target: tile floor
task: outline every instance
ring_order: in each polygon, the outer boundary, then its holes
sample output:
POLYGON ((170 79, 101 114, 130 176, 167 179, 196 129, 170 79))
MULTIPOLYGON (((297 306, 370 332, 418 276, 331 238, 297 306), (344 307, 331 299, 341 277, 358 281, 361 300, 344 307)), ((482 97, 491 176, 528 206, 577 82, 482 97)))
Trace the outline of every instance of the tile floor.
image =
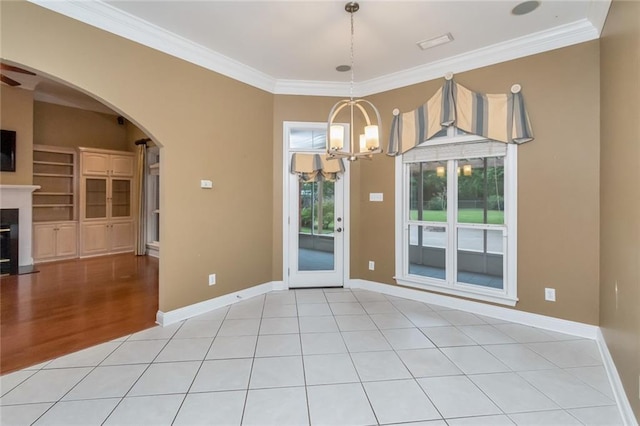
POLYGON ((463 312, 361 290, 313 289, 269 293, 165 328, 157 327, 0 377, 0 424, 5 425, 200 425, 374 425, 379 424, 446 425, 622 425, 596 344, 592 341, 463 312))

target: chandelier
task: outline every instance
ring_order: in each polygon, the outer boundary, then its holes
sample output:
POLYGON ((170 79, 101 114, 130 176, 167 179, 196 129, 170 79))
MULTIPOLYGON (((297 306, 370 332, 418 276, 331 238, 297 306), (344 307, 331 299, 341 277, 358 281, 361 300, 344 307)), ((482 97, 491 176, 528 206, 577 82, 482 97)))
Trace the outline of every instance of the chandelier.
POLYGON ((353 95, 354 75, 354 13, 359 10, 359 4, 355 2, 350 2, 345 5, 345 10, 350 13, 351 31, 350 57, 351 67, 350 98, 338 101, 331 110, 328 117, 326 150, 329 158, 346 158, 350 161, 355 161, 360 158, 371 159, 374 154, 382 153, 379 136, 381 122, 380 115, 376 107, 366 99, 354 99, 353 95), (345 147, 345 125, 335 124, 339 113, 348 107, 349 114, 349 124, 350 136, 348 146, 345 147), (357 110, 362 116, 365 124, 363 132, 358 132, 359 137, 357 146, 354 136, 354 114, 357 110))

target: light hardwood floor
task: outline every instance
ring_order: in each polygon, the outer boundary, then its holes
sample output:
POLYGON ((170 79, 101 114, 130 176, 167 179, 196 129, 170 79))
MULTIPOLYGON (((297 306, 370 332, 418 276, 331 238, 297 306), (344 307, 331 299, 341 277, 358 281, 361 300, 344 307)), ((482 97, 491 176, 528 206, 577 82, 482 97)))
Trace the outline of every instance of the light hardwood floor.
POLYGON ((0 285, 0 373, 4 374, 46 361, 50 359, 145 329, 153 326, 158 308, 158 259, 147 256, 135 256, 131 253, 85 259, 77 259, 37 265, 38 273, 25 275, 2 277, 0 285))

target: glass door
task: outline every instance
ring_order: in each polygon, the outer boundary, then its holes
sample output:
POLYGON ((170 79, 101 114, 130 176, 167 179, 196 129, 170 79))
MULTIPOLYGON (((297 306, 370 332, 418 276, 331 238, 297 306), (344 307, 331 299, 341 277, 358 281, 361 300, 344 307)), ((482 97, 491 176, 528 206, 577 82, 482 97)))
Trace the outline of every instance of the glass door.
MULTIPOLYGON (((309 182, 302 182, 296 174, 286 173, 285 178, 288 182, 288 207, 285 213, 288 217, 285 233, 285 253, 289 253, 285 261, 285 282, 291 288, 314 287, 331 287, 342 286, 344 282, 345 246, 346 227, 343 208, 344 204, 345 175, 335 181, 320 180, 309 182)), ((295 153, 324 155, 326 127, 325 123, 286 123, 295 124, 295 128, 285 126, 289 144, 287 170, 290 170, 291 157, 295 153)))
POLYGON ((85 206, 85 219, 107 219, 107 178, 86 178, 85 181, 86 189, 85 206))
POLYGON ((111 218, 127 218, 131 216, 131 179, 120 179, 112 178, 111 183, 111 218))

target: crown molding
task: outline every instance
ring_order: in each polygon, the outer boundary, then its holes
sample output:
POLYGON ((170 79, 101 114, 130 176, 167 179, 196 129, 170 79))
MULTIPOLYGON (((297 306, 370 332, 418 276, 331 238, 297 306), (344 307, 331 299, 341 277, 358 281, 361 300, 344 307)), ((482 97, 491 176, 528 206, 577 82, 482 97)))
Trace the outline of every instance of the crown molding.
MULTIPOLYGON (((290 95, 328 96, 344 97, 349 96, 350 90, 350 82, 319 81, 297 80, 282 80, 277 80, 273 94, 290 95)), ((354 94, 356 89, 357 83, 354 83, 354 94)))
MULTIPOLYGON (((350 83, 323 81, 289 80, 278 80, 264 73, 179 36, 100 1, 69 0, 65 1, 28 0, 33 3, 53 11, 184 60, 274 94, 322 96, 350 96, 350 83)), ((462 54, 442 60, 354 84, 353 95, 359 97, 366 96, 442 77, 447 72, 458 73, 588 41, 598 39, 606 18, 611 0, 591 0, 588 7, 588 18, 462 54)))
POLYGON ((592 24, 596 29, 599 35, 601 34, 611 5, 611 0, 591 0, 588 5, 587 14, 587 18, 592 24))
POLYGON ((32 3, 90 25, 200 66, 269 92, 273 92, 276 82, 274 78, 266 74, 175 34, 100 1, 92 1, 72 0, 64 1, 28 0, 32 3))

